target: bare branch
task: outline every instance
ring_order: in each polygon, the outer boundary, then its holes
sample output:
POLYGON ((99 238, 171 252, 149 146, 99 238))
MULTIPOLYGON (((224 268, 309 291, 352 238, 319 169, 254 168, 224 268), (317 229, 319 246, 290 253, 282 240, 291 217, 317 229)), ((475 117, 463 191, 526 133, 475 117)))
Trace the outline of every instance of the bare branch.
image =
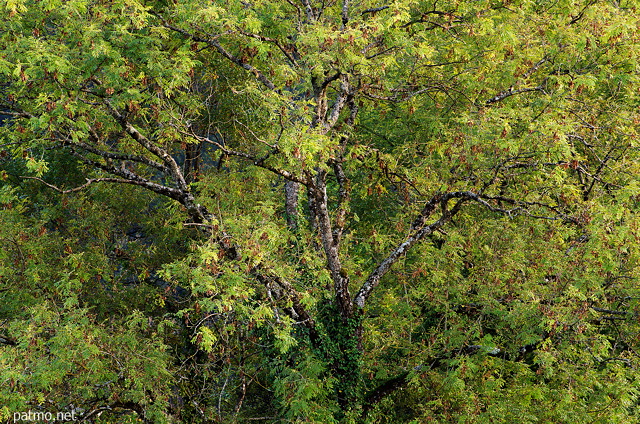
POLYGON ((568 25, 572 25, 576 23, 580 20, 581 20, 585 13, 587 9, 597 3, 598 0, 590 0, 576 16, 572 16, 572 20, 568 23, 568 25))
POLYGON ((383 50, 373 54, 366 56, 366 59, 370 60, 382 55, 395 51, 399 50, 399 48, 397 47, 390 47, 383 50))
POLYGON ((538 219, 555 220, 561 220, 569 223, 578 224, 576 219, 567 215, 561 211, 559 206, 555 206, 539 202, 517 200, 503 196, 492 196, 470 192, 457 192, 457 194, 467 197, 469 199, 481 204, 491 211, 504 214, 510 217, 514 217, 518 215, 523 215, 538 219), (529 212, 530 207, 539 207, 553 212, 553 216, 536 215, 529 212), (487 200, 507 203, 516 206, 512 209, 507 209, 496 207, 488 203, 487 200))
POLYGON ((298 4, 297 4, 292 0, 286 0, 287 3, 295 8, 297 12, 298 18, 300 19, 302 15, 302 12, 298 4))
MULTIPOLYGON (((438 86, 429 86, 419 89, 413 88, 399 89, 390 90, 393 92, 399 93, 392 96, 388 96, 378 95, 363 91, 363 95, 368 98, 375 100, 380 100, 393 102, 397 102, 406 101, 421 94, 422 94, 434 91, 444 91, 448 90, 452 91, 453 89, 448 87, 438 86)), ((368 87, 377 90, 383 90, 382 88, 376 87, 368 87)))
POLYGON ((205 43, 210 46, 215 48, 220 54, 232 62, 253 74, 259 82, 260 82, 266 87, 272 90, 276 91, 276 87, 261 71, 229 52, 214 38, 204 38, 196 34, 170 24, 162 18, 163 22, 163 25, 167 28, 177 32, 194 41, 205 43))
MULTIPOLYGON (((333 231, 334 243, 338 248, 346 222, 346 217, 348 210, 348 205, 350 198, 350 183, 344 171, 343 165, 344 157, 343 157, 348 141, 348 135, 343 135, 340 139, 340 148, 338 158, 330 160, 329 163, 333 168, 339 186, 337 208, 335 223, 335 227, 333 231)), ((350 112, 344 123, 350 128, 353 127, 359 109, 352 92, 346 101, 350 112)))
MULTIPOLYGON (((458 23, 463 22, 463 18, 459 16, 452 14, 454 13, 435 10, 431 10, 422 13, 420 17, 403 25, 402 27, 406 28, 416 24, 423 23, 429 23, 433 25, 433 26, 427 29, 435 29, 433 28, 439 27, 449 32, 452 27, 453 22, 458 23), (430 15, 435 15, 441 17, 449 17, 449 22, 445 25, 429 20, 428 17, 430 15)), ((455 38, 459 38, 454 35, 455 34, 450 34, 455 38)))
MULTIPOLYGON (((354 299, 354 303, 358 308, 363 309, 367 300, 373 291, 379 284, 381 279, 399 259, 403 255, 418 242, 446 224, 460 209, 463 203, 470 199, 466 196, 462 195, 460 191, 443 195, 439 194, 435 195, 429 203, 434 205, 441 204, 443 209, 440 218, 431 224, 420 228, 408 237, 391 252, 375 269, 369 276, 363 284, 354 299), (447 202, 455 197, 460 198, 451 210, 447 209, 447 202)), ((428 216, 433 211, 426 207, 421 214, 428 216)))
POLYGON ((181 225, 186 226, 191 226, 205 228, 209 230, 215 230, 216 228, 216 226, 211 224, 199 223, 184 223, 181 225))
POLYGON ((140 163, 149 166, 167 174, 171 174, 169 168, 156 161, 141 156, 128 154, 110 152, 99 149, 83 142, 74 142, 72 139, 61 137, 63 145, 72 146, 100 156, 106 159, 120 160, 140 163))
POLYGON ((607 153, 605 157, 599 162, 601 162, 598 168, 593 176, 591 176, 592 180, 590 186, 583 190, 583 199, 587 201, 595 185, 596 181, 600 181, 599 176, 604 169, 608 161, 612 158, 612 154, 615 149, 614 145, 607 153))
POLYGON ((18 178, 34 180, 38 181, 48 187, 62 194, 67 194, 80 191, 86 188, 92 184, 100 182, 105 182, 146 186, 143 181, 133 180, 129 179, 109 178, 110 177, 90 179, 86 179, 86 183, 72 189, 67 189, 65 190, 58 187, 49 183, 38 177, 21 176, 18 178))
POLYGON ((628 316, 632 314, 631 312, 623 311, 619 311, 607 309, 591 306, 591 309, 597 312, 610 314, 615 315, 621 315, 628 316))
POLYGON ((125 131, 128 134, 143 147, 163 161, 169 169, 171 174, 179 189, 188 192, 189 190, 188 185, 180 168, 174 158, 165 150, 161 148, 143 135, 125 118, 127 117, 113 107, 109 102, 105 102, 111 113, 125 131))
POLYGON ((525 80, 533 74, 545 63, 549 61, 549 57, 545 56, 528 69, 526 73, 523 74, 521 79, 508 89, 501 92, 492 98, 488 99, 485 103, 485 106, 498 102, 507 98, 511 96, 528 92, 535 91, 542 91, 544 82, 536 87, 532 87, 517 89, 513 88, 516 86, 523 80, 525 80))
POLYGON ((350 192, 348 180, 344 172, 341 161, 336 160, 332 160, 331 164, 334 170, 339 187, 338 192, 338 198, 337 211, 335 221, 335 227, 333 230, 333 244, 339 247, 342 234, 344 229, 347 210, 347 204, 349 200, 349 192, 350 192))
POLYGON ((13 346, 17 345, 17 342, 14 340, 6 336, 0 334, 0 344, 3 344, 13 346))
MULTIPOLYGON (((274 274, 268 270, 265 270, 261 264, 259 264, 253 268, 251 272, 255 275, 258 280, 266 286, 270 283, 274 283, 284 290, 288 299, 291 300, 293 308, 299 319, 303 322, 305 326, 311 329, 315 329, 315 321, 301 303, 302 297, 293 287, 288 281, 274 274)), ((314 337, 317 336, 314 332, 314 337)))
POLYGON ((339 79, 342 74, 339 71, 334 74, 325 78, 321 84, 319 88, 321 89, 325 89, 330 83, 338 79, 339 79))
POLYGON ((245 31, 238 27, 238 32, 244 36, 275 44, 281 51, 291 63, 294 67, 299 65, 295 59, 282 43, 281 43, 276 39, 264 36, 257 34, 250 33, 245 31))
POLYGON ((532 87, 519 89, 515 89, 512 87, 498 94, 492 98, 487 100, 484 105, 489 105, 503 100, 514 95, 535 91, 542 91, 543 87, 541 85, 536 87, 532 87))
POLYGON ((306 15, 308 20, 311 22, 315 21, 316 19, 313 9, 310 3, 310 0, 301 0, 302 3, 305 9, 306 15))
POLYGON ((7 110, 3 110, 2 113, 3 115, 7 115, 11 116, 15 118, 32 118, 35 117, 31 114, 27 112, 19 111, 21 112, 15 112, 7 110))
POLYGON ((318 170, 315 184, 311 187, 311 191, 314 197, 315 203, 315 208, 321 239, 327 262, 327 266, 331 275, 334 285, 334 290, 337 304, 342 317, 345 320, 351 317, 353 306, 352 308, 351 296, 349 292, 349 279, 342 268, 337 245, 333 237, 333 232, 328 209, 328 202, 326 188, 326 176, 327 174, 325 170, 318 170))
POLYGON ((421 228, 425 225, 426 219, 428 219, 431 215, 435 209, 437 205, 442 199, 437 195, 432 197, 432 198, 425 206, 418 216, 414 221, 411 226, 411 230, 417 230, 421 228))
POLYGON ((118 175, 126 180, 120 181, 110 181, 113 182, 119 182, 143 187, 156 193, 176 200, 186 208, 189 215, 194 222, 204 222, 214 217, 205 207, 197 203, 194 196, 189 190, 188 186, 184 189, 170 187, 150 181, 135 173, 132 169, 128 169, 126 164, 122 163, 120 167, 117 167, 89 159, 77 152, 72 150, 73 154, 85 163, 96 168, 114 175, 118 175))
POLYGON ((367 9, 361 12, 361 15, 365 15, 365 14, 378 12, 389 8, 389 6, 384 6, 380 7, 367 9))
POLYGON ((381 279, 390 269, 394 263, 412 247, 427 236, 440 229, 457 213, 465 202, 474 201, 482 205, 490 211, 504 214, 511 217, 521 213, 538 219, 560 219, 577 224, 575 219, 565 215, 556 207, 538 202, 529 202, 516 200, 500 196, 491 196, 474 193, 470 191, 459 191, 442 194, 436 194, 425 206, 413 223, 411 227, 414 232, 393 250, 376 268, 367 278, 354 298, 354 302, 360 309, 364 308, 366 302, 371 293, 378 285, 381 279), (542 207, 553 211, 556 215, 551 217, 534 215, 530 214, 526 209, 533 206, 542 207), (434 222, 425 226, 426 219, 433 213, 438 204, 442 206, 442 212, 439 218, 434 222), (513 209, 509 210, 493 206, 488 202, 493 200, 503 202, 517 206, 513 209), (447 203, 453 199, 459 199, 451 209, 447 210, 447 203))
POLYGON ((214 145, 220 149, 225 154, 229 156, 234 156, 244 158, 252 161, 254 165, 272 172, 285 178, 285 179, 305 185, 309 184, 307 180, 288 171, 264 163, 269 155, 262 158, 258 158, 245 152, 241 152, 230 149, 218 142, 205 137, 199 136, 195 134, 190 134, 184 133, 184 134, 194 138, 214 145))
POLYGON ((530 76, 538 70, 540 66, 549 60, 547 56, 545 56, 540 60, 533 65, 522 77, 524 79, 528 78, 530 76))
POLYGON ((341 13, 342 30, 344 31, 349 20, 349 6, 350 0, 343 0, 342 8, 341 13))
POLYGON ((337 122, 340 114, 347 102, 348 97, 351 95, 351 88, 346 75, 341 75, 341 85, 340 92, 335 101, 332 109, 328 117, 325 121, 324 126, 324 132, 326 132, 333 128, 337 122))

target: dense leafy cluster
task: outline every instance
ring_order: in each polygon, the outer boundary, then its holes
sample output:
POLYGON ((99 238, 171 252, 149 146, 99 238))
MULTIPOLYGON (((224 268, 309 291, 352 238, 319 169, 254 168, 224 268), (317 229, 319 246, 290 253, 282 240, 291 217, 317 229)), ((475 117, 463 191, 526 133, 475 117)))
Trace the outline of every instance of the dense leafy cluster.
POLYGON ((70 411, 90 423, 316 422, 321 423, 512 423, 516 422, 625 423, 638 421, 640 278, 639 231, 640 18, 637 1, 442 1, 400 0, 392 2, 291 0, 211 1, 2 0, 0 30, 0 395, 0 421, 26 411, 70 411))

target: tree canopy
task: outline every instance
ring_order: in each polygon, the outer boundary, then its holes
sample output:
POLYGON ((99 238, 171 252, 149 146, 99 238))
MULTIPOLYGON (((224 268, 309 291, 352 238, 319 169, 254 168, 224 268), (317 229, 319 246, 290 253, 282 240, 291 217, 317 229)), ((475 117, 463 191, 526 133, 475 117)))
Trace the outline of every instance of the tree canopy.
POLYGON ((253 1, 147 0, 1 0, 5 17, 0 24, 0 411, 0 420, 24 411, 70 411, 90 423, 316 422, 321 423, 510 423, 517 422, 625 423, 638 421, 639 284, 640 158, 638 153, 640 26, 637 1, 375 1, 257 0, 253 1))

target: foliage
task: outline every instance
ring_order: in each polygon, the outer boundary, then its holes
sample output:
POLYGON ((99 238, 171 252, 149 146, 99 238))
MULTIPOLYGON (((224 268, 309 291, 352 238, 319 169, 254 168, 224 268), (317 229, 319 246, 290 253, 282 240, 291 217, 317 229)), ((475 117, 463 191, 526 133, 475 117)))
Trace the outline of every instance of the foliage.
POLYGON ((342 422, 346 423, 451 422, 634 422, 638 420, 638 228, 639 19, 636 2, 514 1, 299 1, 209 2, 199 1, 3 0, 4 19, 0 25, 0 317, 0 420, 25 411, 73 411, 89 422, 342 422))

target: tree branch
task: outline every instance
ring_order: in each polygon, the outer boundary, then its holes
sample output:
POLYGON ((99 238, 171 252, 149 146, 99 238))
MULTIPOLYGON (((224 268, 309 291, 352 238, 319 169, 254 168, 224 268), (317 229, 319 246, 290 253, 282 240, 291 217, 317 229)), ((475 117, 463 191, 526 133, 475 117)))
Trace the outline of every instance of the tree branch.
POLYGON ((512 87, 498 94, 492 98, 488 99, 485 103, 485 105, 489 105, 503 100, 514 95, 535 91, 542 91, 542 86, 538 86, 536 87, 532 87, 519 89, 515 89, 512 87))
POLYGON ((128 154, 110 152, 99 149, 83 142, 75 142, 68 138, 60 137, 64 146, 65 145, 72 146, 100 156, 103 158, 116 160, 136 162, 156 169, 166 174, 170 174, 170 169, 156 161, 141 156, 128 154))
POLYGON ((350 189, 348 180, 344 172, 341 161, 332 159, 331 164, 334 170, 339 187, 338 192, 338 201, 335 222, 335 227, 333 231, 333 244, 339 247, 342 234, 344 229, 347 210, 347 204, 349 200, 350 189))
POLYGON ((431 213, 437 204, 441 205, 443 210, 440 218, 431 224, 426 226, 419 226, 417 230, 394 249, 375 269, 369 276, 363 284, 354 299, 354 303, 358 308, 363 309, 367 300, 373 291, 379 284, 382 277, 389 271, 393 264, 412 247, 421 240, 446 224, 458 212, 465 201, 469 200, 468 196, 462 194, 462 192, 455 192, 442 195, 440 194, 435 195, 423 210, 420 215, 413 223, 418 224, 424 221, 431 213), (460 198, 451 210, 447 210, 447 204, 449 200, 455 198, 460 198), (433 209, 430 208, 433 203, 433 209))
POLYGON ((350 0, 343 0, 342 6, 341 15, 342 30, 344 31, 349 20, 349 6, 350 0))
POLYGON ((242 68, 252 73, 256 78, 260 82, 266 87, 271 90, 276 91, 276 86, 259 70, 251 65, 246 63, 236 56, 227 51, 216 39, 204 38, 195 34, 170 24, 164 19, 160 17, 163 21, 163 25, 167 28, 177 32, 194 41, 204 43, 216 49, 221 55, 242 68))
POLYGON ((293 287, 289 282, 282 278, 263 268, 262 264, 259 264, 252 268, 250 272, 266 287, 272 282, 278 285, 286 294, 287 299, 291 301, 291 304, 300 321, 309 331, 309 338, 312 345, 317 346, 319 342, 319 337, 315 327, 315 321, 308 312, 301 302, 302 296, 293 287))
POLYGON ((485 106, 498 102, 507 98, 511 96, 528 92, 535 91, 542 91, 544 82, 536 87, 531 87, 519 89, 514 89, 514 86, 518 85, 524 80, 525 80, 533 74, 545 63, 549 61, 549 57, 545 56, 528 69, 516 83, 508 89, 503 91, 499 93, 495 96, 485 101, 485 106))
POLYGON ((295 175, 289 171, 272 166, 264 163, 267 157, 259 158, 244 152, 241 152, 229 149, 222 144, 206 137, 199 136, 195 134, 189 134, 185 133, 185 134, 198 140, 206 142, 214 145, 220 149, 225 155, 240 157, 252 161, 254 165, 272 172, 283 177, 287 180, 299 183, 307 186, 310 183, 305 178, 295 175))
POLYGON ((328 209, 328 202, 326 190, 326 170, 318 170, 316 181, 311 188, 312 193, 315 201, 315 207, 321 239, 327 262, 327 266, 330 272, 334 285, 334 290, 337 304, 339 308, 343 320, 350 318, 352 313, 352 309, 351 296, 349 292, 349 279, 342 267, 338 251, 339 247, 333 237, 333 232, 328 209))
POLYGON ((587 9, 597 3, 598 0, 592 0, 587 3, 579 13, 575 17, 571 16, 572 18, 568 25, 572 25, 576 23, 580 20, 581 20, 585 13, 587 9))
POLYGON ((238 32, 244 36, 275 44, 281 51, 291 63, 293 65, 297 67, 298 65, 296 60, 282 44, 276 39, 260 35, 247 32, 240 28, 238 28, 238 32))
MULTIPOLYGON (((48 187, 62 194, 67 194, 80 191, 86 188, 92 184, 100 182, 105 182, 125 184, 135 185, 145 187, 145 188, 150 188, 145 184, 146 180, 141 181, 137 180, 127 179, 112 178, 106 177, 104 178, 86 179, 87 182, 77 187, 70 189, 65 190, 58 187, 47 182, 40 178, 36 177, 22 176, 18 178, 34 180, 38 181, 48 187)), ((164 187, 168 189, 170 188, 164 187)))
POLYGON ((425 206, 410 227, 415 231, 393 250, 375 269, 367 278, 354 298, 354 302, 361 310, 365 306, 367 299, 378 285, 381 279, 390 269, 394 263, 412 247, 421 240, 444 226, 460 209, 464 202, 474 201, 482 205, 490 211, 504 214, 508 216, 514 216, 521 212, 532 217, 542 219, 560 219, 573 223, 578 222, 574 219, 565 215, 556 207, 538 202, 532 202, 520 201, 501 196, 491 196, 474 193, 470 191, 461 191, 442 194, 436 194, 425 206), (527 207, 538 206, 554 211, 556 217, 532 215, 527 212, 527 207), (443 211, 438 219, 425 227, 426 219, 432 214, 438 204, 442 206, 443 211), (488 200, 500 201, 514 205, 514 209, 504 209, 491 205, 488 200), (447 203, 453 199, 459 199, 451 210, 447 210, 447 203))
POLYGON ((14 340, 6 336, 0 334, 0 344, 8 345, 12 346, 16 346, 17 344, 18 343, 14 340))
POLYGON ((185 192, 189 192, 189 187, 180 168, 174 158, 165 150, 161 148, 143 135, 127 120, 126 116, 121 113, 116 109, 107 101, 105 103, 111 114, 117 121, 123 129, 128 134, 139 144, 147 150, 162 160, 169 169, 174 180, 179 189, 185 192))
POLYGON ((87 158, 77 152, 71 151, 74 155, 87 164, 114 175, 118 175, 126 180, 116 181, 115 178, 112 182, 117 182, 140 186, 156 193, 176 200, 186 208, 190 218, 196 222, 202 223, 214 217, 204 206, 196 203, 193 194, 188 190, 182 190, 178 188, 174 188, 152 182, 142 177, 131 170, 126 168, 126 164, 123 162, 119 168, 101 163, 87 158))
POLYGON ((344 108, 347 103, 348 98, 352 95, 351 88, 350 84, 349 84, 347 75, 343 74, 341 76, 340 92, 335 101, 332 109, 328 117, 324 121, 324 132, 326 133, 334 127, 338 120, 341 112, 344 108))
POLYGON ((308 20, 311 22, 315 21, 316 19, 314 12, 309 0, 301 0, 302 3, 305 9, 306 15, 308 20))
POLYGON ((604 169, 608 161, 612 158, 612 154, 615 149, 614 145, 607 153, 605 157, 601 160, 598 168, 592 177, 592 180, 588 188, 583 189, 583 198, 585 201, 588 200, 597 180, 599 180, 599 176, 604 169))
POLYGON ((380 7, 374 8, 370 8, 365 10, 361 12, 361 15, 365 15, 365 14, 378 12, 389 8, 391 6, 382 6, 380 7))

